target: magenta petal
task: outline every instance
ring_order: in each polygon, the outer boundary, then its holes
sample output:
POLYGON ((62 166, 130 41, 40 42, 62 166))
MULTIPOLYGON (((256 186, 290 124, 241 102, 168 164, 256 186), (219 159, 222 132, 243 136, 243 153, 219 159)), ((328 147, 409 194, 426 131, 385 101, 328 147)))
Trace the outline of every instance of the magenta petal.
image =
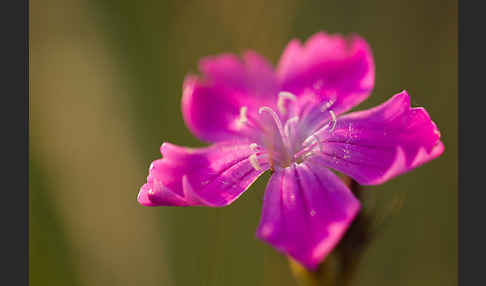
POLYGON ((207 57, 202 59, 199 64, 200 70, 207 79, 216 84, 225 86, 230 89, 239 90, 246 92, 259 93, 263 95, 276 88, 276 80, 272 65, 264 58, 254 51, 248 51, 243 54, 242 60, 237 55, 229 54, 222 54, 217 56, 207 57))
POLYGON ((347 39, 339 35, 330 35, 322 32, 314 35, 303 45, 298 40, 294 40, 289 43, 282 55, 277 70, 277 76, 281 85, 281 89, 299 95, 310 91, 318 94, 321 100, 333 101, 334 105, 330 108, 337 114, 347 111, 367 98, 374 86, 375 68, 371 50, 365 40, 355 35, 347 39))
POLYGON ((308 268, 315 269, 318 265, 331 251, 345 232, 360 208, 359 202, 341 180, 329 170, 311 160, 301 164, 295 164, 288 168, 279 170, 273 174, 267 187, 264 199, 261 219, 257 232, 259 238, 269 243, 277 249, 292 257, 308 268))
POLYGON ((180 147, 165 142, 160 149, 164 158, 154 161, 151 165, 147 182, 140 190, 138 197, 139 203, 146 206, 206 206, 219 207, 228 205, 239 197, 269 166, 265 154, 259 154, 258 159, 260 170, 256 170, 249 160, 249 156, 254 153, 246 143, 218 143, 209 147, 196 149, 180 147))
POLYGON ((236 55, 227 54, 205 58, 200 61, 200 69, 203 74, 202 78, 194 76, 188 76, 185 80, 183 86, 182 111, 185 121, 192 132, 204 141, 215 142, 231 139, 237 136, 248 136, 238 123, 241 107, 246 106, 249 117, 256 116, 259 107, 265 105, 273 107, 277 101, 277 82, 272 67, 265 59, 254 52, 246 52, 241 60, 236 55))
POLYGON ((368 110, 351 113, 338 118, 335 130, 330 133, 324 132, 320 135, 324 152, 322 157, 324 164, 352 177, 360 183, 365 185, 380 184, 391 178, 408 171, 439 156, 445 148, 440 140, 440 133, 436 125, 431 119, 424 108, 411 108, 409 95, 404 90, 379 106, 368 110))

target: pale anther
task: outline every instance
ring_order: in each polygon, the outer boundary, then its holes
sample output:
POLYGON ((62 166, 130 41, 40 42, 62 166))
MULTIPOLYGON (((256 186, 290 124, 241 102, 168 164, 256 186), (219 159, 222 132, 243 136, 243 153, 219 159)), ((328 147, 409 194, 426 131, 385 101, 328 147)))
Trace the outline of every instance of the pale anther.
POLYGON ((295 95, 289 92, 287 92, 283 91, 278 94, 278 98, 277 105, 279 112, 283 114, 286 114, 287 111, 285 107, 285 100, 287 99, 292 101, 296 101, 297 99, 295 95))
POLYGON ((244 106, 240 108, 240 113, 239 122, 240 124, 244 124, 248 122, 247 114, 247 110, 248 110, 247 106, 244 106))
POLYGON ((335 114, 331 109, 329 112, 332 118, 331 124, 331 128, 330 128, 329 132, 331 132, 335 129, 337 121, 337 119, 335 114))
POLYGON ((256 171, 260 171, 262 169, 258 161, 257 154, 252 154, 249 158, 250 163, 252 166, 256 171))
POLYGON ((253 150, 251 151, 256 152, 259 148, 258 144, 256 143, 251 143, 249 146, 250 150, 253 150))

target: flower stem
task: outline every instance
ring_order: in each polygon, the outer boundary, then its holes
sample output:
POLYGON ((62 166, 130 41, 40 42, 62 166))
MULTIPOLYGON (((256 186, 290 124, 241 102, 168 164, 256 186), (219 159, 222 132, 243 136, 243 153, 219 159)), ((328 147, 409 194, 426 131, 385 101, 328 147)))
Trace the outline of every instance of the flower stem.
POLYGON ((308 270, 296 261, 289 257, 288 257, 290 268, 299 286, 327 286, 338 285, 335 283, 337 271, 335 263, 333 263, 332 259, 326 259, 326 262, 320 265, 317 271, 310 271, 308 270))

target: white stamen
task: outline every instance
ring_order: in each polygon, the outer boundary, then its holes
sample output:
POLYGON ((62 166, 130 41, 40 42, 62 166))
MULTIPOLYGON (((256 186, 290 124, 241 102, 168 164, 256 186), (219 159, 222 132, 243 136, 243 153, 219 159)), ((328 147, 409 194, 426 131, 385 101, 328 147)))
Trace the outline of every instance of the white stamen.
POLYGON ((291 129, 290 131, 291 126, 289 126, 300 119, 298 118, 300 117, 296 116, 291 118, 285 123, 284 130, 285 134, 289 139, 291 135, 290 136, 291 129))
POLYGON ((305 160, 313 155, 313 152, 307 152, 309 153, 305 153, 302 157, 302 160, 305 160))
POLYGON ((319 149, 321 153, 323 152, 323 148, 322 144, 317 135, 313 134, 312 137, 314 138, 317 143, 319 147, 319 149))
POLYGON ((247 113, 248 107, 246 106, 244 106, 240 108, 240 116, 238 121, 240 125, 242 125, 248 122, 247 113))
POLYGON ((331 109, 329 112, 332 118, 331 124, 331 128, 330 128, 329 132, 331 132, 335 129, 337 121, 337 119, 335 114, 331 109))
POLYGON ((336 94, 335 92, 333 93, 329 96, 329 100, 324 104, 321 106, 320 110, 323 112, 327 110, 335 103, 336 99, 336 94))
POLYGON ((259 148, 258 144, 256 143, 251 143, 249 146, 250 150, 253 150, 251 151, 256 152, 259 148))
POLYGON ((252 154, 249 158, 250 163, 255 170, 258 171, 262 169, 258 161, 257 154, 252 154))
POLYGON ((282 123, 279 117, 274 110, 269 107, 265 106, 263 106, 258 111, 260 115, 264 112, 266 112, 270 114, 274 120, 281 135, 282 136, 284 135, 284 131, 283 128, 282 123))
POLYGON ((278 98, 277 105, 278 109, 281 114, 286 114, 287 112, 286 108, 285 107, 285 101, 286 99, 290 100, 295 101, 297 100, 296 96, 293 94, 292 93, 283 91, 278 94, 278 98))
MULTIPOLYGON (((326 124, 318 128, 313 133, 313 134, 317 134, 321 132, 321 131, 328 130, 329 133, 333 131, 335 129, 337 122, 337 118, 335 114, 331 109, 329 112, 331 116, 331 120, 326 124)), ((305 139, 303 143, 305 144, 310 143, 311 143, 313 138, 311 134, 310 136, 305 139)))
POLYGON ((312 135, 308 137, 303 141, 303 143, 304 147, 308 147, 310 143, 311 143, 314 138, 313 139, 313 135, 312 135))
POLYGON ((332 107, 332 102, 327 102, 321 106, 320 110, 321 112, 325 112, 331 105, 332 107))

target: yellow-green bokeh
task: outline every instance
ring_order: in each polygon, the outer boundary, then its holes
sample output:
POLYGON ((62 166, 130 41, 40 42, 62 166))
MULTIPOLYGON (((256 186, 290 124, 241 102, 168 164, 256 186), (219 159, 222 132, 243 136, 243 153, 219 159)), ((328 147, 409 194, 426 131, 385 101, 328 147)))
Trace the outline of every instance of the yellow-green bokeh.
POLYGON ((424 106, 440 128, 446 150, 440 158, 381 186, 365 187, 374 199, 385 206, 399 196, 405 198, 403 206, 365 253, 355 285, 383 285, 444 286, 457 284, 457 1, 297 1, 230 1, 224 0, 188 1, 31 0, 30 6, 30 285, 295 285, 286 260, 272 248, 255 238, 266 176, 261 179, 231 206, 217 209, 201 208, 148 208, 140 206, 136 200, 138 189, 144 182, 150 162, 160 156, 159 147, 165 140, 179 145, 202 146, 185 127, 180 110, 181 87, 184 75, 197 72, 197 62, 201 57, 226 52, 239 53, 248 49, 256 50, 275 64, 287 42, 296 37, 303 39, 322 29, 332 33, 359 33, 371 44, 376 62, 376 84, 372 96, 357 109, 368 108, 405 89, 411 94, 413 106, 424 106))

